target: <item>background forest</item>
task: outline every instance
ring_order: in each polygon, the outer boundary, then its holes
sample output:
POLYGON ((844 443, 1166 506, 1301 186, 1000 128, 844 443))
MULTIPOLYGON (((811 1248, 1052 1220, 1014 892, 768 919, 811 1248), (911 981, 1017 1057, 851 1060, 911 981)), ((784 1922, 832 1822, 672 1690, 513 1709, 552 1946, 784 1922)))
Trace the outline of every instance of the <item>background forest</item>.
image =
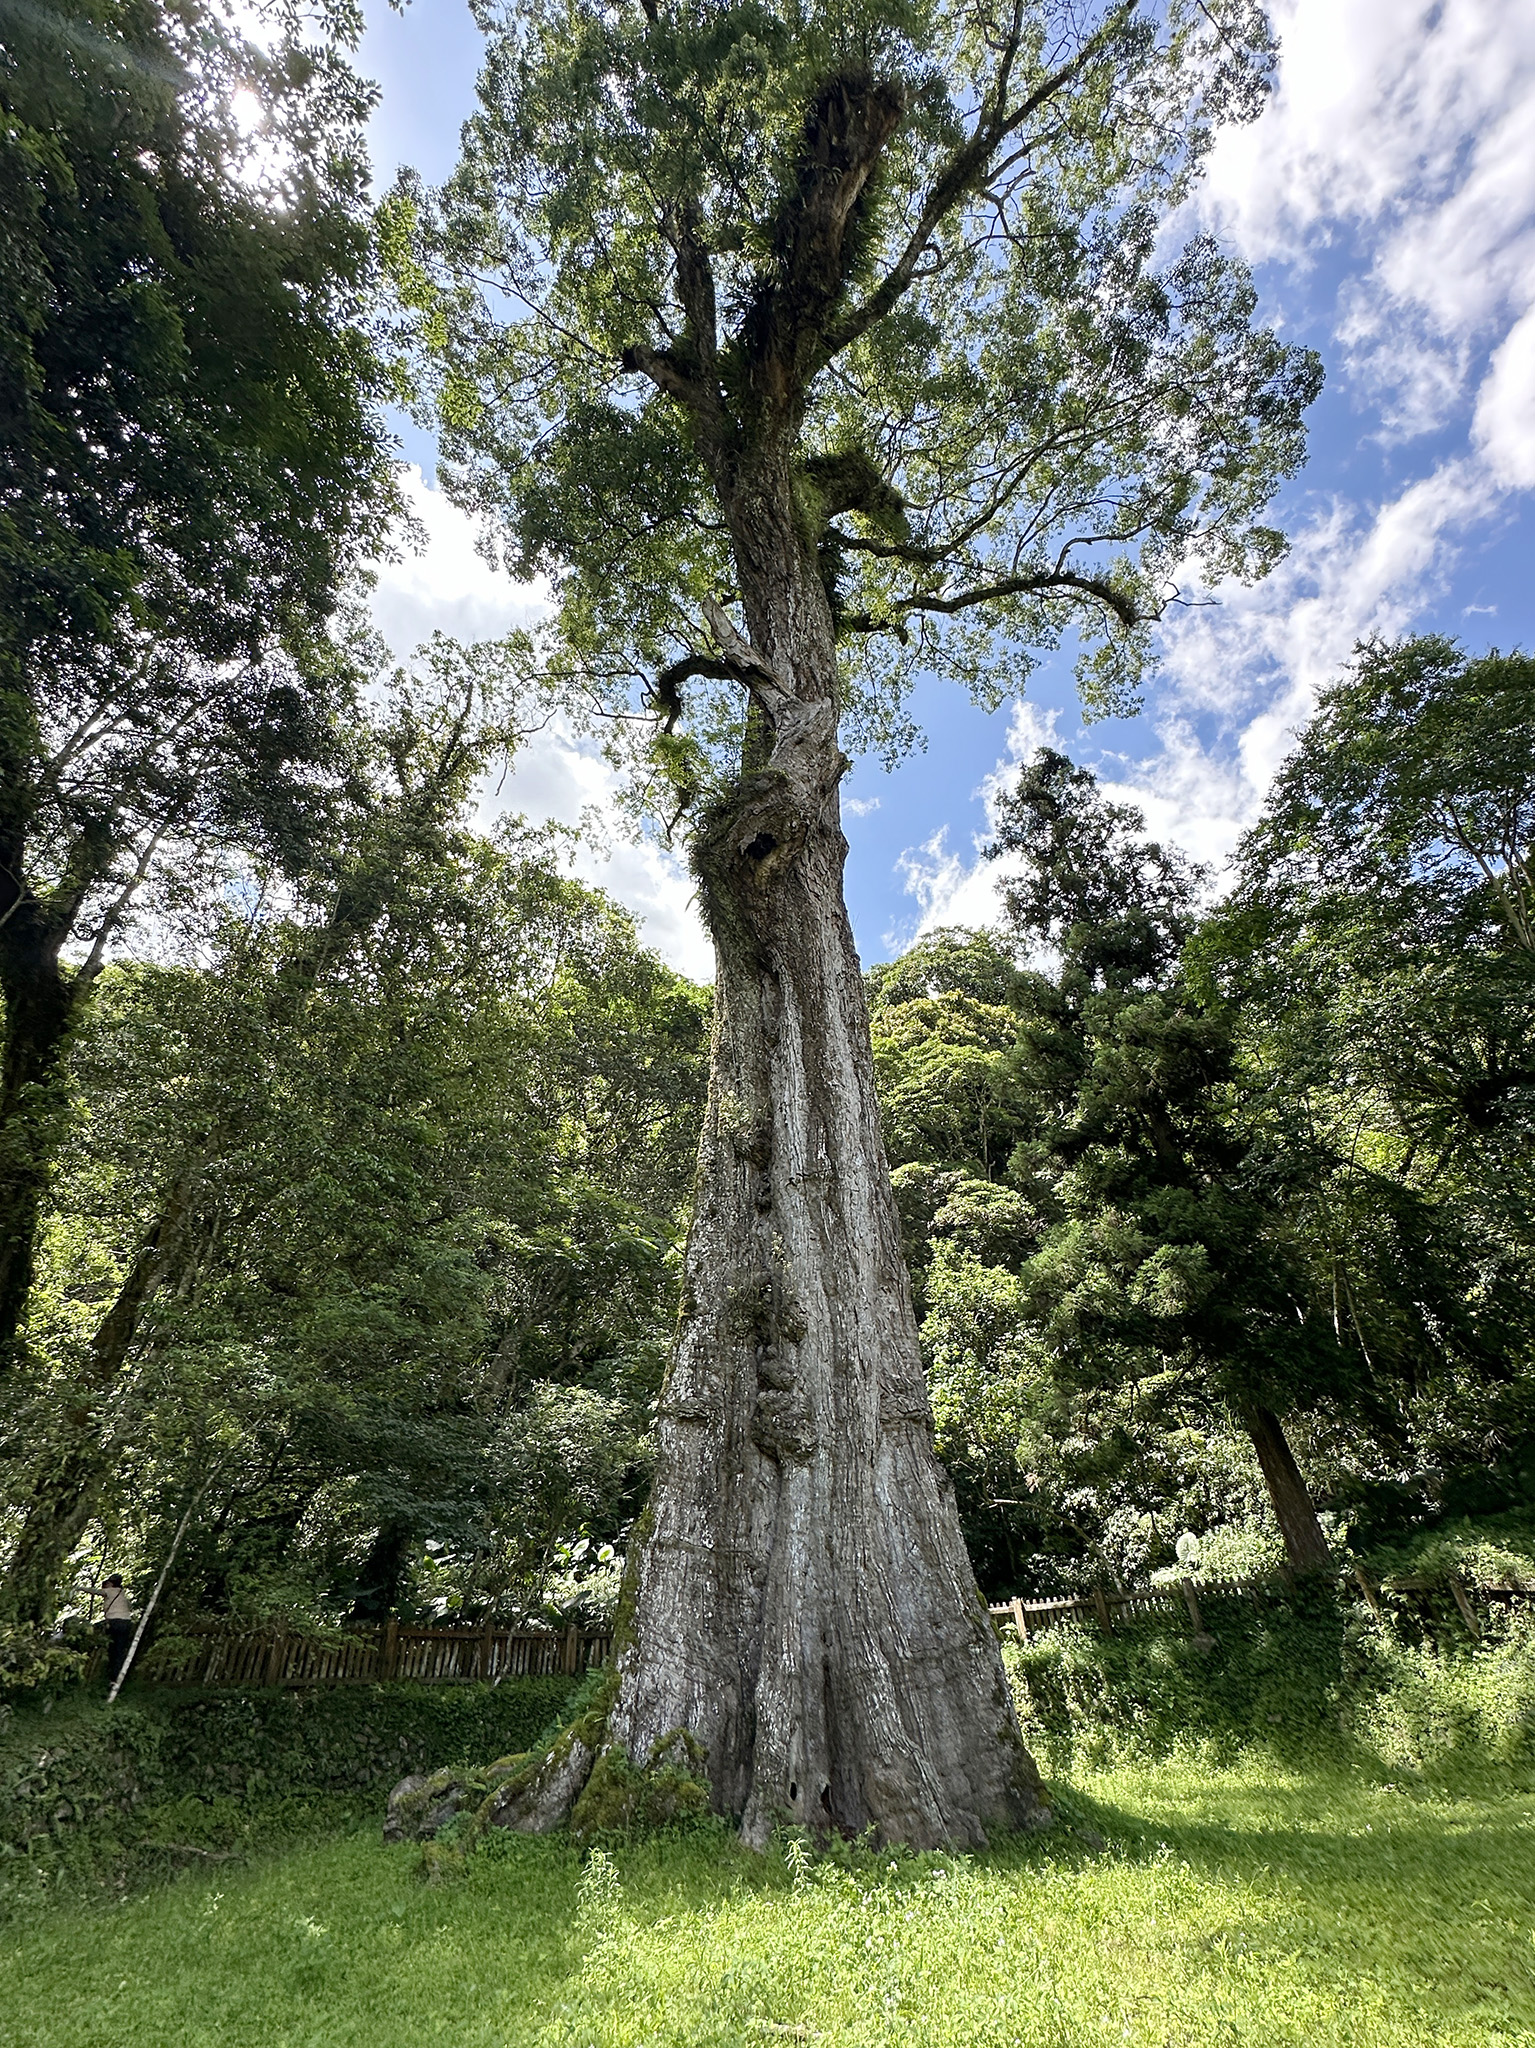
MULTIPOLYGON (((361 138, 369 97, 346 60, 348 27, 251 46, 215 17, 102 3, 94 41, 66 9, 7 16, 3 89, 8 282, 0 318, 5 429, 0 842, 0 1613, 17 1669, 37 1631, 82 1620, 107 1569, 147 1590, 187 1518, 161 1626, 207 1617, 321 1629, 402 1617, 596 1618, 612 1610, 671 1337, 708 1063, 709 997, 645 952, 623 910, 570 875, 571 835, 483 821, 483 797, 538 720, 525 644, 429 646, 397 670, 365 630, 367 566, 399 526, 389 407, 410 396, 399 210, 371 208, 361 138), (260 133, 236 117, 241 93, 261 101, 260 133)), ((997 801, 996 836, 1014 874, 989 931, 936 933, 868 976, 882 1104, 938 1431, 983 1589, 994 1597, 1174 1569, 1209 1573, 1447 1539, 1461 1521, 1514 1541, 1534 1516, 1535 660, 1428 640, 1364 647, 1322 701, 1229 874, 1200 872, 1061 754, 1041 751, 997 801)))
MULTIPOLYGON (((7 1457, 7 1598, 17 1621, 81 1614, 106 1568, 150 1580, 187 1502, 197 1501, 164 1612, 323 1629, 382 1617, 601 1619, 615 1600, 626 1535, 646 1492, 648 1428, 664 1371, 706 1070, 708 998, 645 953, 621 910, 568 875, 564 838, 506 826, 490 839, 473 830, 476 779, 515 739, 494 708, 493 660, 438 646, 415 674, 381 682, 349 731, 344 793, 290 881, 189 840, 165 870, 138 945, 103 973, 71 1049, 66 1127, 52 1174, 7 1457)), ((1249 1422, 1254 1403, 1279 1416, 1332 1544, 1374 1554, 1473 1517, 1516 1540, 1535 1502, 1528 1172, 1535 1085, 1526 825, 1535 799, 1535 663, 1418 642, 1366 651, 1325 700, 1223 894, 1060 754, 1040 752, 998 804, 998 833, 1018 872, 993 931, 936 933, 868 977, 886 1129, 922 1326, 937 1428, 983 1586, 993 1597, 1174 1570, 1258 1570, 1285 1555, 1249 1422)))

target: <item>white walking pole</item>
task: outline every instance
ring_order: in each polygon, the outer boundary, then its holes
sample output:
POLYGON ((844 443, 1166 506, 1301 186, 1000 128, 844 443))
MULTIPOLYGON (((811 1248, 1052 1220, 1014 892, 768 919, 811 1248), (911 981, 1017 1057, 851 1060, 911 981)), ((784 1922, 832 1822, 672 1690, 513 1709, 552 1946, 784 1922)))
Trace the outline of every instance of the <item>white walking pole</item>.
POLYGON ((107 1705, 114 1703, 133 1663, 146 1627, 167 1579, 192 1513, 201 1500, 209 1482, 205 1480, 185 1509, 175 1533, 171 1547, 154 1588, 145 1606, 121 1667, 107 1695, 107 1705))

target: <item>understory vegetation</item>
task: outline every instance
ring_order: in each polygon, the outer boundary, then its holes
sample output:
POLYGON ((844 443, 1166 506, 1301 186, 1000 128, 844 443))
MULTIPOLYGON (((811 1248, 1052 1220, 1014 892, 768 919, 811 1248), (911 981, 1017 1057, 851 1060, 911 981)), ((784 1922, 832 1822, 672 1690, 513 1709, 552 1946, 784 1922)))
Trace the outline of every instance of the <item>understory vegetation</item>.
POLYGON ((579 2048, 813 2040, 1071 2048, 1112 2039, 1145 2048, 1211 2048, 1237 2040, 1321 2048, 1510 2048, 1534 2033, 1535 1793, 1475 1785, 1433 1786, 1252 1752, 1238 1761, 1124 1765, 1055 1786, 1062 1823, 1050 1833, 967 1858, 846 1848, 819 1860, 794 1836, 752 1855, 719 1823, 579 1854, 562 1839, 501 1835, 448 1885, 422 1886, 417 1847, 381 1848, 375 1825, 252 1866, 191 1873, 102 1917, 58 1916, 14 1935, 0 1959, 0 2005, 15 2048, 82 2048, 97 2042, 409 2048, 424 2040, 579 2048))
POLYGON ((296 1691, 140 1693, 110 1708, 72 1687, 11 1713, 0 1726, 0 1919, 27 1915, 68 1902, 100 1906, 185 1868, 217 1867, 257 1850, 289 1847, 366 1821, 376 1830, 382 1798, 403 1775, 533 1748, 558 1726, 571 1696, 572 1680, 554 1678, 444 1687, 405 1684, 296 1691))
MULTIPOLYGON (((612 520, 519 529, 529 565, 600 585, 602 628, 562 611, 564 641, 433 642, 400 664, 366 627, 366 567, 398 506, 385 404, 478 375, 492 342, 448 224, 468 191, 401 190, 371 211, 351 13, 322 7, 302 48, 286 16, 260 48, 202 10, 102 3, 91 43, 52 0, 4 29, 5 149, 22 151, 5 228, 27 286, 4 346, 17 392, 16 605, 6 613, 0 866, 0 1691, 21 1696, 76 1669, 112 1569, 140 1606, 165 1576, 141 1669, 167 1668, 191 1630, 370 1633, 386 1622, 606 1623, 651 1476, 708 1087, 710 998, 647 951, 626 913, 571 872, 581 835, 488 813, 486 796, 549 718, 575 716, 560 679, 622 615, 657 661, 681 629, 620 586, 612 520), (266 162, 211 88, 235 77, 264 109, 266 162), (98 303, 43 288, 61 277, 133 281, 98 303), (80 351, 106 349, 110 375, 78 376, 80 351), (130 505, 156 506, 155 548, 130 505), (266 403, 275 379, 309 409, 266 403)), ((866 976, 879 1100, 942 1457, 983 1592, 993 1597, 1346 1564, 1528 1585, 1535 1490, 1535 660, 1423 638, 1366 646, 1328 688, 1227 874, 1206 874, 1058 750, 1040 749, 993 805, 1003 880, 989 929, 931 933, 866 976)), ((1205 318, 1276 387, 1248 484, 1201 500, 1175 461, 1147 563, 1209 516, 1232 548, 1288 462, 1318 366, 1249 329, 1240 269, 1205 247, 1184 316, 1205 318)), ((794 489, 820 519, 839 632, 853 595, 883 618, 887 553, 913 546, 914 606, 940 561, 864 456, 816 455, 794 489)), ((685 661, 623 742, 681 819, 739 765, 726 643, 685 661)), ((1269 45, 1255 13, 1226 28, 1202 7, 1168 47, 1117 14, 1081 61, 1151 65, 1170 106, 1208 55, 1226 114, 1255 111, 1269 45)), ((605 497, 647 471, 621 411, 573 415, 605 497)), ((848 742, 894 746, 904 716, 866 648, 848 742)), ((490 422, 463 387, 443 432, 492 510, 490 422)), ((1210 134, 1167 117, 1143 174, 1180 192, 1210 134)), ((1088 579, 1006 615, 1053 645, 1088 579)), ((1033 278, 1028 292, 1129 290, 1093 240, 1079 279, 1033 278)), ((692 469, 652 509, 696 540, 692 469)), ((642 408, 670 462, 690 462, 661 391, 642 408)), ((787 63, 776 124, 822 58, 815 39, 787 63)), ((1118 564, 1115 603, 1142 615, 1156 575, 1118 564)), ((1117 190, 1096 113, 1071 145, 1117 190)), ((958 524, 970 570, 991 560, 982 516, 958 524)), ((647 540, 622 574, 670 576, 672 556, 647 540)), ((922 660, 959 658, 929 617, 922 660)))

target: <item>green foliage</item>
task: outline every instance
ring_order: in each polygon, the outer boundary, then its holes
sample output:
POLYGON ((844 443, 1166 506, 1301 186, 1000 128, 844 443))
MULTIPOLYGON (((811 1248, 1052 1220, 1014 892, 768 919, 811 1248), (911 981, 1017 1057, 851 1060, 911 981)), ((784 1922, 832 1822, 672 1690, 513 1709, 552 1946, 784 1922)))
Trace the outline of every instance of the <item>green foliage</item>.
POLYGON ((258 898, 238 920, 218 894, 182 904, 172 958, 109 971, 74 1049, 76 1128, 59 1161, 33 1314, 26 1450, 8 1479, 22 1522, 7 1591, 48 1615, 70 1551, 96 1518, 83 1571, 156 1565, 188 1496, 210 1481, 167 1596, 172 1622, 206 1610, 247 1626, 379 1619, 392 1605, 409 1615, 592 1614, 611 1599, 616 1541, 638 1506, 649 1462, 646 1432, 673 1312, 678 1211, 690 1184, 706 1052, 706 998, 641 949, 623 912, 567 875, 565 839, 507 822, 491 841, 465 827, 472 786, 515 717, 493 658, 436 644, 394 682, 376 721, 353 736, 357 785, 326 849, 326 871, 276 915, 258 898))
POLYGON ((1239 1435, 1274 1410, 1292 1433, 1329 1535, 1368 1553, 1464 1515, 1522 1512, 1535 1494, 1528 1219, 1531 952, 1525 926, 1535 781, 1528 740, 1531 663, 1521 655, 1469 658, 1445 641, 1370 647, 1325 695, 1245 852, 1237 891, 1201 918, 1198 872, 1061 754, 1042 749, 997 803, 997 847, 1019 865, 1003 891, 1010 939, 939 933, 870 980, 881 1097, 940 1435, 984 1583, 1006 1592, 1168 1570, 1180 1534, 1210 1540, 1211 1568, 1251 1569, 1279 1535, 1239 1435))
POLYGON ((387 379, 367 324, 366 158, 361 145, 369 95, 345 61, 354 26, 343 8, 321 9, 306 31, 266 9, 267 45, 240 37, 217 11, 160 6, 156 0, 95 0, 83 7, 41 0, 8 16, 0 61, 7 287, 0 330, 8 450, 0 548, 9 593, 2 655, 8 689, 33 662, 30 684, 53 691, 80 687, 149 634, 165 667, 180 659, 253 660, 287 624, 323 619, 359 546, 377 540, 396 503, 379 415, 387 379), (236 94, 261 107, 262 135, 241 136, 236 94))
POLYGON ((1535 663, 1521 654, 1472 656, 1439 637, 1369 645, 1326 691, 1242 853, 1238 885, 1193 946, 1190 973, 1232 1018, 1239 1063, 1270 1131, 1308 1129, 1314 1170, 1289 1196, 1297 1241, 1305 1245, 1321 1296, 1346 1341, 1368 1364, 1375 1456, 1339 1444, 1337 1494, 1368 1547, 1442 1514, 1484 1516, 1535 1502, 1535 1408, 1531 1407, 1530 1165, 1535 1104, 1535 962, 1529 925, 1535 663))
POLYGON ((76 1644, 50 1641, 28 1627, 0 1623, 0 1715, 5 1714, 11 1701, 34 1693, 50 1697, 80 1677, 86 1661, 86 1651, 76 1644))
POLYGON ((472 2048, 738 2048, 743 2041, 817 2038, 849 2048, 880 2048, 895 2036, 924 2048, 1079 2048, 1111 2038, 1139 2048, 1216 2048, 1237 2038, 1282 2048, 1511 2048, 1535 2027, 1529 1795, 1439 1794, 1255 1755, 1232 1767, 1190 1762, 1130 1769, 1054 1788, 1066 1825, 970 1858, 853 1849, 817 1861, 793 1838, 756 1857, 714 1830, 606 1846, 583 1859, 565 1839, 504 1835, 443 1889, 418 1883, 414 1848, 381 1849, 372 1830, 245 1869, 223 1866, 89 1919, 65 1914, 19 1933, 0 1958, 0 2004, 16 2048, 92 2048, 107 2034, 126 2048, 266 2044, 277 2011, 295 2040, 406 2048, 439 2034, 472 2048))
POLYGON ((1195 993, 1180 969, 1181 950, 1196 925, 1196 874, 1180 856, 1145 838, 1141 814, 1104 799, 1092 774, 1043 749, 999 805, 999 841, 1022 865, 1006 894, 1014 944, 1056 949, 1054 972, 1023 971, 996 940, 941 934, 876 980, 872 1013, 882 1108, 923 1329, 940 1451, 956 1476, 964 1524, 984 1582, 1000 1591, 1060 1583, 1083 1568, 1124 1578, 1170 1562, 1179 1531, 1261 1516, 1253 1460, 1231 1441, 1252 1406, 1295 1412, 1346 1399, 1360 1367, 1316 1297, 1315 1276, 1295 1242, 1285 1196, 1310 1170, 1309 1152, 1255 1123, 1238 1077, 1230 1018, 1195 993))
POLYGON ((1010 1643, 1005 1652, 1026 1737, 1048 1771, 1101 1767, 1121 1756, 1158 1757, 1203 1744, 1226 1761, 1255 1741, 1295 1760, 1340 1751, 1340 1722, 1349 1684, 1345 1661, 1346 1609, 1326 1588, 1313 1587, 1260 1602, 1201 1591, 1198 1604, 1212 1646, 1200 1646, 1185 1618, 1119 1620, 1107 1637, 1093 1625, 1074 1621, 1053 1628, 1028 1645, 1010 1643))
POLYGON ((1403 1543, 1374 1546, 1368 1556, 1369 1569, 1379 1578, 1420 1577, 1441 1582, 1452 1574, 1461 1575, 1474 1585, 1511 1586, 1535 1591, 1535 1516, 1519 1511, 1478 1521, 1462 1519, 1419 1532, 1403 1543))
POLYGON ((874 1054, 889 1155, 896 1161, 937 1158, 967 1167, 982 1180, 1009 1155, 1020 1132, 1015 1090, 1008 1057, 1016 1042, 1016 1019, 1012 1012, 957 992, 883 1003, 873 1012, 874 1054))
POLYGON ((1052 748, 1041 748, 997 800, 992 854, 1021 857, 1022 872, 1004 883, 1002 892, 1007 921, 1014 932, 1059 951, 1096 983, 1122 987, 1166 981, 1195 925, 1194 894, 1206 875, 1175 849, 1141 838, 1146 819, 1135 807, 1106 802, 1097 791, 1095 776, 1052 748))
POLYGON ((1253 1745, 1300 1764, 1329 1756, 1358 1770, 1413 1773, 1432 1783, 1484 1778, 1491 1767, 1517 1766, 1523 1783, 1535 1765, 1535 1623, 1525 1610, 1491 1614, 1480 1638, 1471 1638, 1447 1597, 1432 1632, 1424 1631, 1415 1607, 1387 1596, 1384 1618, 1320 1585, 1304 1582, 1259 1604, 1202 1588, 1197 1598, 1210 1645, 1197 1643, 1190 1628, 1158 1618, 1117 1620, 1111 1636, 1074 1620, 1005 1652, 1026 1737, 1049 1770, 1077 1771, 1190 1752, 1226 1762, 1253 1745))
POLYGON ((1527 1775, 1535 1745, 1535 1622, 1526 1611, 1494 1623, 1474 1651, 1451 1646, 1449 1636, 1409 1644, 1390 1628, 1369 1629, 1357 1652, 1362 1669, 1356 1681, 1357 1701, 1349 1727, 1357 1742, 1391 1769, 1436 1775, 1481 1770, 1490 1762, 1514 1765, 1527 1775))
POLYGON ((1517 652, 1469 656, 1455 643, 1436 635, 1360 646, 1351 669, 1323 692, 1297 752, 1286 762, 1246 852, 1248 885, 1264 855, 1285 863, 1268 887, 1271 900, 1287 890, 1373 903, 1377 918, 1433 916, 1487 941, 1500 924, 1505 941, 1529 952, 1535 945, 1535 869, 1535 659, 1517 652))
POLYGON ((412 1771, 534 1746, 562 1716, 575 1688, 567 1678, 434 1688, 416 1683, 241 1693, 132 1694, 112 1708, 67 1693, 47 1711, 18 1706, 0 1726, 0 1876, 10 1905, 19 1907, 57 1891, 114 1883, 125 1871, 164 1872, 166 1857, 137 1853, 172 1841, 226 1848, 232 1807, 253 1813, 255 1833, 265 1841, 308 1825, 306 1814, 322 1826, 377 1810, 384 1791, 412 1771))
MULTIPOLYGON (((672 822, 678 786, 647 745, 645 711, 694 738, 721 779, 740 766, 748 674, 704 639, 707 601, 768 602, 749 563, 823 591, 842 670, 838 697, 849 742, 896 752, 915 737, 903 701, 918 672, 945 672, 994 703, 1042 648, 1081 638, 1083 688, 1095 705, 1128 702, 1175 565, 1196 556, 1209 574, 1262 575, 1284 547, 1261 508, 1302 454, 1301 415, 1320 384, 1319 364, 1252 325, 1256 302, 1246 273, 1202 236, 1159 265, 1158 231, 1187 194, 1219 124, 1255 114, 1272 52, 1266 22, 1245 0, 1136 13, 1125 7, 912 8, 900 0, 777 13, 753 0, 693 13, 541 5, 487 13, 488 56, 458 171, 438 194, 405 178, 388 208, 392 268, 416 323, 450 491, 496 521, 517 572, 550 577, 560 606, 545 641, 550 676, 618 751, 631 741, 637 780, 672 822)), ((710 782, 694 755, 684 778, 696 790, 710 782)))
POLYGON ((371 95, 347 63, 360 24, 347 0, 298 13, 276 3, 251 9, 252 40, 219 8, 146 0, 32 0, 7 12, 0 38, 0 411, 0 994, 5 1004, 0 1113, 0 1376, 26 1362, 31 1282, 50 1172, 66 1127, 68 1046, 95 981, 149 895, 163 915, 189 867, 226 867, 237 850, 289 876, 309 871, 348 781, 347 732, 365 670, 350 622, 332 629, 402 508, 384 412, 394 388, 377 325, 362 135, 371 95), (259 132, 242 136, 239 113, 255 110, 259 132))

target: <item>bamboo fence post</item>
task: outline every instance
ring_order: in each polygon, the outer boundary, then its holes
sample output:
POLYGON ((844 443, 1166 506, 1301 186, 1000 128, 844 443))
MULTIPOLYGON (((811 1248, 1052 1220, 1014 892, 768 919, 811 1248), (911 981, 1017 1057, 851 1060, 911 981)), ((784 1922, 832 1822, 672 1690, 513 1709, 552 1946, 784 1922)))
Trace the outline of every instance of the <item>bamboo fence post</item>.
POLYGON ((481 1632, 476 1673, 478 1680, 485 1681, 490 1679, 493 1650, 493 1621, 487 1613, 481 1632))
POLYGON ((1378 1616, 1383 1612, 1377 1593, 1371 1584, 1367 1573, 1362 1563, 1356 1561, 1353 1567, 1353 1574, 1368 1605, 1374 1614, 1378 1616))
POLYGON ((268 1686, 278 1686, 282 1680, 287 1658, 288 1638, 286 1629, 280 1626, 274 1632, 263 1675, 263 1683, 268 1686))
POLYGON ((1483 1631, 1470 1599, 1464 1581, 1458 1573, 1452 1573, 1449 1578, 1450 1588, 1464 1623, 1474 1639, 1480 1639, 1483 1631))
POLYGON ((1021 1641, 1026 1645, 1030 1640, 1029 1628, 1021 1598, 1015 1598, 1011 1603, 1012 1613, 1016 1630, 1021 1641))
POLYGON ((396 1676, 398 1656, 398 1622, 396 1614, 390 1613, 383 1625, 380 1652, 379 1676, 381 1681, 392 1679, 396 1676))
POLYGON ((1092 1588, 1092 1604, 1101 1629, 1105 1635, 1111 1635, 1113 1631, 1112 1619, 1107 1599, 1103 1588, 1100 1583, 1092 1588))

